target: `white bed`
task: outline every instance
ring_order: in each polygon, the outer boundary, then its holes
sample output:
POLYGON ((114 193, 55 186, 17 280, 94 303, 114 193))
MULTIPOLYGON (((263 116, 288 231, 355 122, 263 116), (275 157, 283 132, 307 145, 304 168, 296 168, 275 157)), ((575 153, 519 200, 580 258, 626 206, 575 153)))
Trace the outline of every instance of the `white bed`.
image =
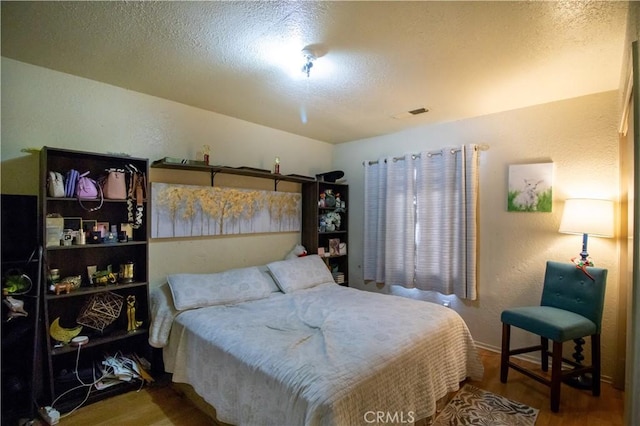
POLYGON ((269 272, 255 268, 244 268, 217 274, 181 274, 168 277, 169 283, 152 292, 152 324, 150 338, 151 346, 162 347, 165 367, 174 382, 190 384, 201 397, 215 408, 219 421, 239 425, 345 425, 369 423, 376 416, 383 415, 386 423, 408 423, 434 415, 438 399, 456 390, 465 378, 481 379, 483 369, 471 336, 463 320, 455 311, 433 303, 357 290, 336 285, 321 259, 317 255, 267 264, 269 272))

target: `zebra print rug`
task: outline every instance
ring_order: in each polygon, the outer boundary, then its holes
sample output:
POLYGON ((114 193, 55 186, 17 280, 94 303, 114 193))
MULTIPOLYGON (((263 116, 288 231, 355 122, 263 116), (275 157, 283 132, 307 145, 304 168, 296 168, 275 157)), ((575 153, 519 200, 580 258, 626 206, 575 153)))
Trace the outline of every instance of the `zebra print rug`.
POLYGON ((531 426, 535 424, 539 410, 490 392, 465 384, 462 388, 437 417, 432 426, 476 425, 497 426, 531 426))

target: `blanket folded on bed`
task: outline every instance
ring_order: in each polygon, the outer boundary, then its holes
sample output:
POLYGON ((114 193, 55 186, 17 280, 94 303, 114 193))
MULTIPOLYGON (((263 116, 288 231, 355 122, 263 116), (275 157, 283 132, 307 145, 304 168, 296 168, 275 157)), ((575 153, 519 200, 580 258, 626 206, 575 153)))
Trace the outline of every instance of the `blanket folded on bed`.
POLYGON ((152 347, 159 348, 166 346, 174 319, 180 313, 174 306, 171 291, 167 282, 158 288, 154 289, 150 292, 150 306, 152 319, 149 334, 149 343, 152 347))

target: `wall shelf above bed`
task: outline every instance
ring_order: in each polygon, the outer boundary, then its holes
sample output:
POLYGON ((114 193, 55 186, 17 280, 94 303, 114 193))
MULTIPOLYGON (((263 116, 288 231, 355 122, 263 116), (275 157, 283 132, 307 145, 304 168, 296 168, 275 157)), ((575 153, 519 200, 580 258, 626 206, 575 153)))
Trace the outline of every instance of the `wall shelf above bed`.
POLYGON ((284 175, 273 173, 267 170, 258 169, 249 167, 234 167, 215 165, 182 164, 169 161, 165 159, 155 160, 151 165, 152 168, 158 168, 210 173, 211 177, 211 186, 213 186, 215 175, 219 173, 236 175, 274 180, 274 190, 277 190, 277 184, 281 181, 296 183, 305 183, 316 182, 316 178, 293 174, 284 175))
POLYGON ((168 169, 195 172, 209 173, 211 177, 211 186, 213 186, 216 174, 221 173, 273 180, 275 192, 279 182, 283 181, 301 184, 302 204, 302 219, 301 244, 306 248, 308 253, 314 254, 324 250, 328 255, 323 257, 328 267, 332 272, 337 283, 347 286, 349 281, 347 248, 348 236, 348 185, 343 183, 320 181, 313 177, 292 174, 284 175, 273 173, 267 170, 245 167, 233 167, 213 165, 183 163, 170 158, 162 158, 151 163, 150 168, 168 169), (340 219, 339 225, 333 229, 322 227, 323 219, 332 215, 338 215, 340 219))

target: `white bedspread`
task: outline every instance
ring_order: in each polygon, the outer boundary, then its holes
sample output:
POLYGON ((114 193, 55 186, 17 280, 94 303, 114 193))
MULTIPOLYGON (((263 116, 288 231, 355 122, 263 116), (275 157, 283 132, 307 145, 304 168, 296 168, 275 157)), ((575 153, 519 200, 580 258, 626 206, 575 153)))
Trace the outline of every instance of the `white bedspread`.
POLYGON ((238 425, 352 425, 369 423, 375 413, 385 412, 386 419, 404 423, 430 416, 435 412, 437 400, 459 387, 459 382, 468 377, 481 379, 483 368, 467 326, 455 311, 433 303, 357 290, 332 284, 322 285, 288 294, 275 293, 269 298, 232 305, 207 307, 181 312, 175 318, 164 353, 165 369, 173 374, 173 381, 188 383, 209 403, 214 406, 220 421, 238 425))

